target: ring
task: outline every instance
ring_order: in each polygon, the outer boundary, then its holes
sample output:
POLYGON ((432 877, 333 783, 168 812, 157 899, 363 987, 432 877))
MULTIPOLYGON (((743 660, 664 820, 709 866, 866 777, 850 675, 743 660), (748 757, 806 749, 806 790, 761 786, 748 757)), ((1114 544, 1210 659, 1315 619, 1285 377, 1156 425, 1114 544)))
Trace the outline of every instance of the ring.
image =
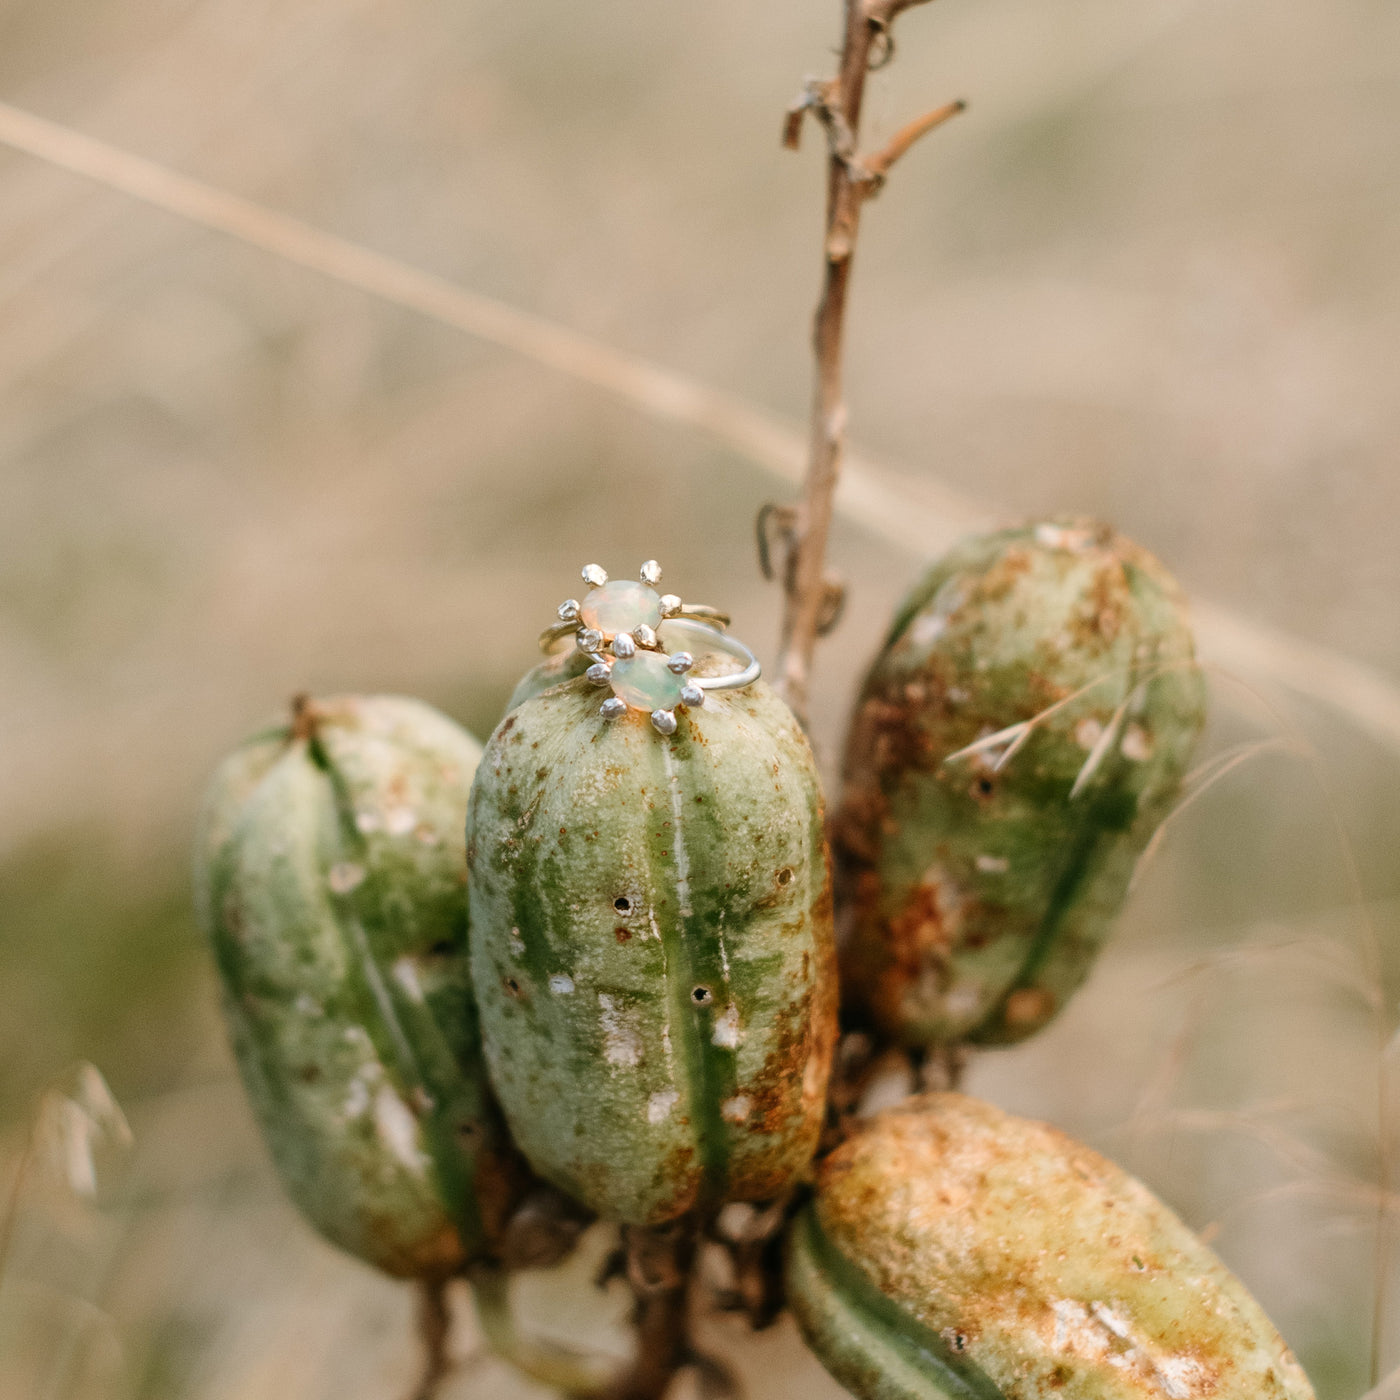
POLYGON ((750 648, 726 632, 730 616, 706 605, 687 605, 675 594, 658 595, 655 588, 661 577, 660 564, 651 559, 641 566, 640 582, 610 581, 604 569, 591 563, 581 573, 590 590, 583 600, 567 599, 558 609, 559 621, 540 634, 540 649, 547 651, 572 634, 575 646, 593 661, 585 675, 593 684, 610 687, 613 693, 599 708, 604 718, 614 719, 632 709, 649 712, 653 727, 664 736, 676 732, 676 709, 703 706, 707 691, 744 688, 759 678, 762 668, 750 648), (739 663, 739 668, 716 675, 692 676, 697 654, 718 656, 739 663))

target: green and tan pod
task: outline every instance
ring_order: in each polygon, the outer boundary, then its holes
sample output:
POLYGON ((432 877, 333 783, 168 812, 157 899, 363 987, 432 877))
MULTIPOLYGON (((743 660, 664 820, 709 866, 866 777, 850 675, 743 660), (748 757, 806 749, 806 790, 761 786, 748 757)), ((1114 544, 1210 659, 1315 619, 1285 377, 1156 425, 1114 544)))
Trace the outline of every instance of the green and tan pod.
POLYGON ((530 697, 504 719, 489 741, 472 790, 468 830, 473 971, 490 1074, 515 1140, 537 1172, 609 1219, 651 1225, 730 1201, 777 1197, 807 1170, 818 1138, 835 1032, 835 971, 821 797, 810 749, 789 709, 763 684, 712 694, 664 738, 641 710, 603 719, 598 688, 580 679, 530 697))
POLYGON ((816 1196, 791 1225, 786 1273, 790 1304, 809 1343, 828 1370, 860 1400, 1313 1400, 1309 1383, 1278 1333, 1248 1291, 1162 1202, 1114 1164, 1055 1130, 954 1093, 920 1097, 870 1118, 821 1164, 816 1196))
POLYGON ((464 831, 466 795, 480 755, 479 744, 453 722, 421 702, 398 697, 342 697, 302 705, 294 724, 255 735, 219 768, 206 803, 196 858, 196 902, 216 955, 234 1049, 247 1092, 288 1192, 315 1227, 338 1246, 396 1276, 428 1277, 450 1273, 484 1251, 501 1227, 513 1193, 508 1151, 491 1103, 481 1054, 467 958, 464 831))
POLYGON ((591 663, 591 656, 571 646, 568 650, 548 657, 525 674, 517 684, 507 704, 505 712, 510 713, 526 700, 546 690, 582 676, 591 663))
POLYGON ((1032 524, 966 540, 935 565, 907 598, 863 686, 845 752, 843 798, 833 829, 843 990, 886 1033, 907 1044, 1016 1042, 1045 1025, 1083 981, 1126 896, 1137 859, 1170 809, 1204 719, 1204 692, 1181 592, 1154 557, 1106 527, 1086 521, 1032 524))

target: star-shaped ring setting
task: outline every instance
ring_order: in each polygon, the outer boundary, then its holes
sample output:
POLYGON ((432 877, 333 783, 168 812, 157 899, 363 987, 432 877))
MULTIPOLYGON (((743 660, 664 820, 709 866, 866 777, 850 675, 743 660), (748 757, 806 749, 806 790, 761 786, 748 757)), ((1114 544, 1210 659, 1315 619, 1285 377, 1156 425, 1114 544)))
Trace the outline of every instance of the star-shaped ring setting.
POLYGON ((547 651, 572 634, 575 646, 592 660, 585 676, 595 684, 613 691, 599 709, 604 718, 615 719, 633 710, 649 713, 653 727, 664 736, 677 731, 676 710, 703 706, 707 690, 740 688, 759 678, 759 663, 748 648, 725 632, 729 616, 709 606, 685 604, 679 596, 657 592, 662 570, 654 559, 641 566, 639 581, 611 580, 600 566, 590 563, 581 572, 589 590, 582 600, 569 598, 558 609, 559 621, 540 635, 541 648, 547 651), (740 671, 713 677, 691 677, 695 661, 691 650, 666 650, 666 641, 691 640, 707 651, 723 653, 744 663, 740 671))

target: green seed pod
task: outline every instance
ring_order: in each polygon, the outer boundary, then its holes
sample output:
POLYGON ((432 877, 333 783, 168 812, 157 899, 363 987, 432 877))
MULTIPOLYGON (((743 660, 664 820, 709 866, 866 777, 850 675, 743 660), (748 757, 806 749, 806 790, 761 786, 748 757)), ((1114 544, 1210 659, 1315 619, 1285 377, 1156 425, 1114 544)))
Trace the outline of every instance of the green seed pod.
POLYGON ((1246 1289, 1172 1212, 1140 1183, 1088 1148, 1051 1129, 957 1094, 926 1095, 872 1117, 822 1163, 816 1199, 791 1226, 787 1267, 789 1300, 807 1340, 828 1370, 860 1400, 1255 1400, 1314 1400, 1309 1383, 1278 1333, 1246 1289))
POLYGON ((591 663, 590 656, 574 647, 567 651, 548 657, 525 674, 517 684, 506 707, 506 713, 510 713, 526 700, 550 688, 581 676, 591 663))
POLYGON ((598 690, 582 679, 538 694, 507 715, 489 741, 472 790, 468 830, 473 967, 490 1075, 516 1141, 536 1171, 607 1218, 651 1225, 730 1201, 777 1197, 807 1168, 817 1141, 835 1033, 835 981, 829 886, 818 781, 808 745, 791 713, 764 684, 712 694, 664 739, 640 710, 602 719, 598 690))
POLYGON ((1083 522, 1029 525, 967 540, 934 566, 906 599, 864 685, 845 754, 845 788, 834 834, 843 987, 885 1033, 908 1044, 1015 1042, 1044 1026, 1083 981, 1124 900, 1137 859, 1171 807, 1204 719, 1204 690, 1179 588, 1153 557, 1106 527, 1083 522))
POLYGON ((287 1191, 314 1226, 334 1243, 395 1276, 447 1275, 481 1252, 501 1228, 513 1189, 507 1152, 485 1079, 467 961, 464 833, 466 794, 481 752, 476 741, 446 717, 415 700, 392 697, 343 697, 300 707, 294 725, 257 734, 219 768, 206 803, 196 857, 196 899, 218 963, 233 1046, 245 1086, 287 1191))

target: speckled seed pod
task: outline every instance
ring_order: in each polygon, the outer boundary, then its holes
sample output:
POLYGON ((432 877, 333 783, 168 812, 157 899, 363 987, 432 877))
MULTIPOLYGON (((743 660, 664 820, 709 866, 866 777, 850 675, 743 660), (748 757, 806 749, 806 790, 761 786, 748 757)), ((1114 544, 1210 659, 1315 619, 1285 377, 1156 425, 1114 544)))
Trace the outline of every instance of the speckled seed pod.
POLYGON ((599 716, 598 690, 578 680, 529 698, 503 720, 489 742, 471 796, 468 847, 473 966, 490 1074, 516 1141, 537 1171, 608 1219, 651 1225, 731 1200, 765 1200, 781 1193, 807 1168, 817 1141, 835 1031, 833 943, 820 792, 810 750, 789 709, 763 684, 711 695, 665 738, 639 710, 609 721, 599 716))
POLYGON ((790 1303, 809 1344, 833 1375, 861 1400, 1314 1400, 1310 1385, 1278 1333, 1245 1288, 1171 1211, 1140 1183, 1088 1148, 1051 1129, 955 1093, 920 1097, 871 1118, 822 1163, 816 1198, 794 1222, 789 1240, 787 1278, 790 1303))
POLYGON ((255 736, 224 761, 208 795, 197 849, 196 886, 200 914, 215 950, 234 1049, 247 1092, 289 1194, 316 1228, 337 1245, 394 1275, 428 1277, 454 1271, 499 1230, 512 1188, 482 1066, 466 951, 464 820, 468 787, 480 756, 479 744, 449 719, 418 701, 394 697, 340 697, 303 707, 294 725, 255 736))
POLYGON ((517 684, 506 706, 506 713, 511 712, 526 700, 553 687, 582 676, 592 662, 590 656, 577 648, 570 648, 568 651, 548 657, 526 673, 517 684))
POLYGON ((837 899, 844 989, 885 1033, 908 1044, 1016 1042, 1045 1025, 1083 981, 1124 900, 1137 859, 1170 808, 1204 719, 1204 690, 1179 588, 1153 557, 1105 526, 1081 522, 1029 525, 967 540, 933 567, 907 598, 864 684, 847 746, 842 804, 836 821, 837 899))

